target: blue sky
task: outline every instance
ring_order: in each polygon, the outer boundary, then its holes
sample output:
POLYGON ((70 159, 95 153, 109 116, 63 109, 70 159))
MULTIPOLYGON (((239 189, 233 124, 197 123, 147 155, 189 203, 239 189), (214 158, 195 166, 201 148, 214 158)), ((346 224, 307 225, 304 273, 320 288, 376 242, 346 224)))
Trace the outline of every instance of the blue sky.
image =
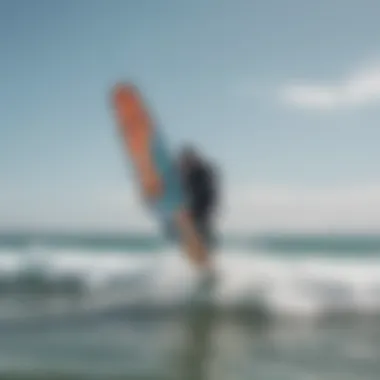
MULTIPOLYGON (((87 225, 125 227, 136 213, 145 218, 132 194, 130 172, 116 135, 108 97, 111 86, 121 79, 133 80, 140 86, 162 126, 173 149, 188 141, 196 142, 223 170, 223 178, 232 199, 243 192, 255 200, 233 205, 236 223, 241 220, 239 208, 258 214, 258 206, 262 213, 278 221, 278 198, 282 199, 285 225, 289 206, 299 190, 284 198, 284 187, 301 189, 316 210, 326 195, 309 195, 319 189, 337 201, 342 198, 342 192, 351 192, 346 207, 357 203, 365 223, 373 204, 369 206, 368 190, 378 185, 380 98, 380 25, 377 17, 380 7, 376 1, 326 0, 315 2, 298 0, 234 1, 230 0, 184 1, 115 0, 111 1, 4 1, 0 1, 0 101, 2 106, 0 116, 0 226, 37 225, 87 225)), ((319 224, 333 220, 329 213, 319 224)), ((376 217, 369 227, 380 225, 376 217)))

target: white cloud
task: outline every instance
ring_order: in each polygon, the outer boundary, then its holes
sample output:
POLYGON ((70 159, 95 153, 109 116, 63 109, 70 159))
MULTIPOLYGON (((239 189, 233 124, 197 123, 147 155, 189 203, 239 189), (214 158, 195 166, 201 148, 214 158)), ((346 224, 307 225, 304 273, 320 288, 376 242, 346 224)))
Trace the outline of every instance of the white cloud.
MULTIPOLYGON (((219 221, 221 229, 225 231, 242 232, 275 231, 344 232, 360 231, 371 232, 380 232, 380 183, 369 186, 316 188, 301 188, 281 186, 252 186, 232 187, 225 189, 226 197, 219 221)), ((54 199, 39 198, 34 201, 24 200, 20 203, 21 198, 10 194, 0 200, 0 228, 20 227, 29 228, 57 228, 89 230, 125 231, 132 230, 157 231, 158 225, 148 211, 144 209, 134 192, 123 189, 111 189, 103 192, 88 194, 77 194, 76 198, 54 199)))
POLYGON ((357 107, 366 105, 380 101, 380 66, 371 66, 364 69, 354 71, 341 80, 334 83, 325 84, 321 84, 310 82, 301 82, 286 84, 279 89, 278 94, 281 101, 288 105, 300 108, 323 110, 328 110, 347 107, 357 107))

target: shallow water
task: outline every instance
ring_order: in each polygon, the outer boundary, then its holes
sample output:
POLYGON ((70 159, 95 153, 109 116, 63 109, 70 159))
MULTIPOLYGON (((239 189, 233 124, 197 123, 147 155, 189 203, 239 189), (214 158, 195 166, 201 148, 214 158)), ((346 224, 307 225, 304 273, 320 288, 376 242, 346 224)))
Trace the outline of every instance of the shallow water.
POLYGON ((66 376, 70 378, 109 378, 194 379, 235 379, 248 380, 253 378, 266 380, 273 379, 377 379, 380 368, 380 323, 376 321, 325 322, 316 326, 305 320, 276 323, 233 317, 222 316, 215 311, 199 308, 180 317, 155 319, 151 315, 144 318, 125 318, 121 316, 90 322, 73 323, 17 329, 2 335, 0 350, 0 363, 3 373, 28 376, 66 376))

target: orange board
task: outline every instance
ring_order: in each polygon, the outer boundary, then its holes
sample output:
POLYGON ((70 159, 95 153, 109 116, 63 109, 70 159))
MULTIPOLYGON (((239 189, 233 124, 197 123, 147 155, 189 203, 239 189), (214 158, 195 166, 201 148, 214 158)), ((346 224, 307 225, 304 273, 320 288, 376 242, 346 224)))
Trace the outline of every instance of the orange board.
POLYGON ((146 105, 136 87, 132 85, 118 84, 113 93, 113 102, 115 110, 117 122, 120 129, 126 151, 131 159, 144 194, 150 202, 161 215, 169 216, 181 207, 183 207, 184 199, 181 188, 178 174, 169 151, 164 141, 158 128, 154 123, 149 113, 146 105))

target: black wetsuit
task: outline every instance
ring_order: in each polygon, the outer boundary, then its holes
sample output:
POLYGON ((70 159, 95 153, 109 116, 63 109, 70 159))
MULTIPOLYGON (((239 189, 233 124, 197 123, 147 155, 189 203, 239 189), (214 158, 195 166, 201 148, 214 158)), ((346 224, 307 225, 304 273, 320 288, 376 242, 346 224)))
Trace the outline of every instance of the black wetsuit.
POLYGON ((216 173, 210 165, 201 162, 192 165, 183 175, 183 183, 185 192, 188 200, 188 204, 191 215, 196 227, 206 243, 211 249, 215 243, 215 238, 212 223, 212 217, 217 201, 216 173))

